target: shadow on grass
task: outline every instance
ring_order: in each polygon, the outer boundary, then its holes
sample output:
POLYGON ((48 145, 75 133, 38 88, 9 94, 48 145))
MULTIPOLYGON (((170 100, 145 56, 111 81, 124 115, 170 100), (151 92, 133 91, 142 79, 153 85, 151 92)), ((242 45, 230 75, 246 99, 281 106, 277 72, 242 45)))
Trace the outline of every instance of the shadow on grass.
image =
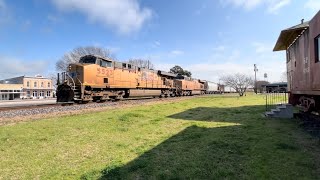
MULTIPOLYGON (((254 125, 250 122, 250 118, 261 117, 260 114, 265 106, 242 106, 244 107, 226 108, 220 108, 200 107, 191 109, 168 117, 174 119, 213 122, 229 122, 229 126, 209 128, 192 125, 158 145, 132 161, 122 166, 118 166, 108 167, 99 173, 100 179, 204 179, 213 178, 217 179, 221 178, 236 179, 247 177, 248 173, 246 170, 247 162, 250 161, 250 148, 256 143, 260 141, 259 131, 256 130, 254 125), (232 123, 237 123, 242 125, 232 125, 232 123)), ((84 179, 90 178, 92 174, 85 174, 81 177, 84 179)), ((255 120, 257 126, 262 125, 264 121, 255 120)))

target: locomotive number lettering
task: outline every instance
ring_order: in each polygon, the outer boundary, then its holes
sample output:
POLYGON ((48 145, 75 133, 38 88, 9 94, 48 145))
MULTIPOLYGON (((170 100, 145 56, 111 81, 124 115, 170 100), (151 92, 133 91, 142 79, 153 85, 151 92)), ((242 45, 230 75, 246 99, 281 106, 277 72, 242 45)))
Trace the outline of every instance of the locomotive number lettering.
POLYGON ((112 70, 103 68, 97 68, 97 75, 99 75, 112 76, 113 72, 112 70))

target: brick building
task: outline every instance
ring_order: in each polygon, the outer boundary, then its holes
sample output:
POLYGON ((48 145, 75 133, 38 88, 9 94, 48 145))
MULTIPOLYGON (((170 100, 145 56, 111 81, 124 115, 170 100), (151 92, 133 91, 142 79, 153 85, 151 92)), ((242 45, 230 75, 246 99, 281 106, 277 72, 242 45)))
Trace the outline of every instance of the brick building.
POLYGON ((22 99, 33 99, 52 98, 53 96, 53 92, 54 88, 53 87, 52 80, 38 75, 39 76, 31 77, 23 76, 2 80, 0 82, 0 91, 2 95, 0 100, 9 100, 21 98, 22 99))

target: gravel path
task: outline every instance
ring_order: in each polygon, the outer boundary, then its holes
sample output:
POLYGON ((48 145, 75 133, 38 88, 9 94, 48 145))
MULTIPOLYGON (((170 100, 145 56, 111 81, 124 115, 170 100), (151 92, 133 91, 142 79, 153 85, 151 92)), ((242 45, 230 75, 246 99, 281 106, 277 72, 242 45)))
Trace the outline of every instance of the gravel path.
POLYGON ((68 106, 54 105, 50 106, 33 108, 27 109, 17 109, 2 111, 0 111, 0 125, 12 124, 23 121, 27 121, 47 118, 54 117, 62 115, 68 115, 86 113, 84 112, 101 111, 107 109, 123 108, 147 104, 161 103, 165 103, 179 101, 192 98, 199 97, 197 96, 193 96, 189 97, 166 98, 160 99, 158 98, 154 99, 150 99, 128 100, 114 102, 96 103, 80 104, 76 104, 68 106))

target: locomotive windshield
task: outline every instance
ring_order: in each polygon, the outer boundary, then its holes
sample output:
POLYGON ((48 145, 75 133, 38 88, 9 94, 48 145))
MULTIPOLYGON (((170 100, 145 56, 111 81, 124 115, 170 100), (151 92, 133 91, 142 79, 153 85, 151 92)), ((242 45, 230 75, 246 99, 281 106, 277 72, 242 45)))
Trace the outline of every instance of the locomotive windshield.
POLYGON ((185 77, 183 75, 179 74, 176 76, 176 79, 185 79, 185 77))
POLYGON ((95 64, 96 62, 96 57, 92 56, 84 56, 86 57, 82 57, 79 62, 82 63, 91 64, 95 64))

